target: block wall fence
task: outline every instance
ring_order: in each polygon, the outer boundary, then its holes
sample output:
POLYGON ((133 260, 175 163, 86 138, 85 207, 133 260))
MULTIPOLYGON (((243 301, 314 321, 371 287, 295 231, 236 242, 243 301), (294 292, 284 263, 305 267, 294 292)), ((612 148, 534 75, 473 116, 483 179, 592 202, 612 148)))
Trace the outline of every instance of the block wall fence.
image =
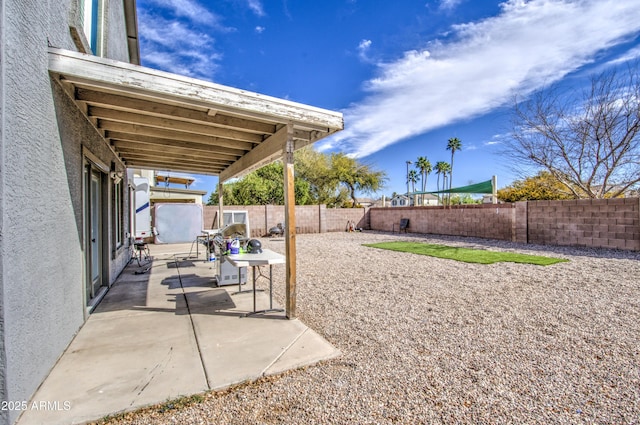
MULTIPOLYGON (((296 233, 317 233, 345 231, 348 221, 356 222, 356 227, 363 228, 369 228, 367 211, 363 208, 342 208, 338 209, 328 208, 324 205, 295 206, 296 228, 296 233)), ((261 205, 257 206, 224 206, 225 211, 241 210, 248 211, 251 237, 262 237, 268 235, 268 230, 281 222, 284 226, 285 218, 284 206, 274 205, 261 205)), ((211 229, 216 227, 215 221, 218 211, 218 206, 204 206, 204 229, 211 229)))
MULTIPOLYGON (((408 231, 412 233, 466 236, 544 245, 561 245, 634 250, 640 250, 640 198, 552 201, 533 201, 499 204, 466 205, 447 207, 437 206, 385 208, 327 208, 323 205, 296 206, 296 221, 297 233, 317 233, 345 231, 348 221, 353 221, 357 227, 371 230, 391 232, 404 217, 410 220, 408 231)), ((269 229, 279 223, 284 223, 284 207, 272 205, 260 206, 225 206, 225 210, 248 210, 252 237, 262 237, 268 234, 269 229)), ((218 210, 217 206, 204 206, 204 224, 207 229, 216 227, 214 221, 218 210)))

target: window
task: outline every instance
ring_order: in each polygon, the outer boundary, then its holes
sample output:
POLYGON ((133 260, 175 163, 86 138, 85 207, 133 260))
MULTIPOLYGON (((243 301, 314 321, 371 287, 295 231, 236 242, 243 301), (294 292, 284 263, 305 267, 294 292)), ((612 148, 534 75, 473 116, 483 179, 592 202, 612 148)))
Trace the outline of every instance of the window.
POLYGON ((123 186, 122 181, 113 184, 112 224, 113 222, 113 244, 116 248, 120 247, 123 243, 123 195, 122 197, 123 186))
POLYGON ((100 56, 102 53, 102 43, 103 35, 104 1, 102 0, 80 0, 81 4, 82 22, 83 30, 93 54, 100 56))

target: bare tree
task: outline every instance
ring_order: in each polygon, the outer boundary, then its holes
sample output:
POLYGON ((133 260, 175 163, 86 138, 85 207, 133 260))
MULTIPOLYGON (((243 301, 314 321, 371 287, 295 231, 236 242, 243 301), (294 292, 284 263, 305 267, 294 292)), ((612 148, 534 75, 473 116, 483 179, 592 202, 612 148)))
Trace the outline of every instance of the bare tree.
POLYGON ((625 72, 611 70, 591 78, 590 88, 577 95, 575 91, 562 97, 557 87, 535 93, 526 102, 516 102, 512 138, 506 145, 504 153, 514 165, 547 170, 578 198, 593 198, 616 197, 637 186, 640 181, 640 78, 637 66, 629 66, 625 72))

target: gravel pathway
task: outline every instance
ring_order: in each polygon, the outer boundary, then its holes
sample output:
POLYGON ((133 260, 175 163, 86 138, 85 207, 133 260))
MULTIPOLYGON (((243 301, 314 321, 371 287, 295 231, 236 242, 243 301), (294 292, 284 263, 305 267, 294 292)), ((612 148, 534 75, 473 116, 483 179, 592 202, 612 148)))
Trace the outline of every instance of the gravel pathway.
MULTIPOLYGON (((204 396, 196 402, 172 409, 167 406, 149 408, 112 419, 112 423, 141 424, 389 424, 393 423, 556 424, 640 424, 640 253, 606 250, 548 247, 466 238, 362 232, 297 235, 297 298, 298 318, 342 351, 341 358, 204 396), (443 244, 562 257, 571 261, 546 267, 511 263, 480 265, 363 247, 362 243, 412 239, 443 244)), ((283 267, 275 268, 275 299, 284 304, 283 267)), ((283 253, 284 241, 264 238, 263 246, 283 253)))

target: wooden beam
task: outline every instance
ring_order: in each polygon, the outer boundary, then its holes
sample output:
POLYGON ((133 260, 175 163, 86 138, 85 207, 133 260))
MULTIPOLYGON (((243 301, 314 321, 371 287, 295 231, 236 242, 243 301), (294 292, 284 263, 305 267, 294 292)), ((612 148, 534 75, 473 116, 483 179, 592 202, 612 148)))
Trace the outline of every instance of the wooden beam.
POLYGON ((277 157, 281 155, 288 136, 288 126, 282 126, 275 134, 264 141, 249 152, 221 173, 220 178, 224 181, 229 179, 251 171, 259 167, 272 161, 277 157))
POLYGON ((178 103, 161 103, 154 101, 86 89, 78 88, 75 93, 75 98, 80 101, 99 106, 105 106, 117 110, 142 113, 150 115, 163 116, 169 116, 174 118, 192 122, 205 123, 232 129, 239 129, 243 131, 258 134, 273 134, 276 130, 276 126, 272 124, 225 115, 220 113, 211 115, 206 108, 199 108, 195 106, 188 107, 178 103))
POLYGON ((157 162, 149 160, 135 160, 125 161, 126 166, 130 168, 140 168, 176 172, 194 173, 217 176, 220 171, 218 168, 210 167, 202 167, 193 165, 183 164, 179 162, 173 163, 157 162))
POLYGON ((231 129, 217 127, 205 124, 194 123, 189 121, 177 120, 170 117, 161 117, 117 110, 96 106, 90 106, 88 110, 88 114, 99 119, 126 123, 137 124, 146 126, 172 130, 178 132, 183 132, 221 138, 225 139, 229 139, 257 144, 263 141, 263 135, 231 129))
POLYGON ((213 165, 220 165, 226 167, 235 161, 233 160, 226 160, 220 159, 214 154, 210 154, 201 151, 195 152, 184 150, 165 147, 159 152, 158 148, 149 147, 145 145, 129 147, 131 146, 128 142, 121 142, 115 141, 113 145, 121 155, 134 154, 153 156, 157 155, 158 158, 170 158, 197 159, 204 160, 213 165))
POLYGON ((177 161, 172 158, 158 158, 151 156, 130 154, 128 155, 123 155, 123 158, 127 161, 135 162, 139 162, 143 161, 156 164, 163 164, 166 166, 173 164, 171 163, 179 164, 180 167, 195 167, 202 169, 214 170, 218 172, 222 171, 225 167, 224 165, 215 164, 211 164, 207 162, 197 161, 191 161, 181 160, 177 161))
POLYGON ((126 160, 146 160, 158 163, 162 162, 165 163, 179 163, 183 165, 190 165, 216 168, 220 170, 224 169, 228 165, 212 163, 206 160, 189 158, 182 158, 178 156, 161 156, 150 154, 138 153, 134 152, 132 153, 122 153, 122 157, 126 160))
POLYGON ((297 296, 296 289, 296 237, 295 204, 294 169, 294 152, 293 125, 289 124, 285 127, 287 132, 283 155, 284 171, 285 224, 286 279, 285 285, 286 299, 286 317, 293 320, 296 316, 296 300, 297 296))
POLYGON ((252 143, 237 141, 216 137, 174 131, 170 129, 151 127, 141 125, 103 120, 99 120, 99 128, 108 131, 114 131, 136 135, 155 137, 163 139, 198 143, 207 145, 211 147, 216 146, 235 151, 236 154, 242 155, 246 152, 252 149, 254 145, 252 143))
POLYGON ((135 148, 158 150, 161 149, 170 149, 174 148, 194 153, 206 152, 210 157, 214 156, 219 159, 224 160, 236 161, 244 152, 225 148, 217 147, 213 148, 211 145, 177 140, 151 137, 152 136, 134 135, 118 132, 107 131, 104 136, 113 142, 114 145, 121 146, 125 145, 135 148))

